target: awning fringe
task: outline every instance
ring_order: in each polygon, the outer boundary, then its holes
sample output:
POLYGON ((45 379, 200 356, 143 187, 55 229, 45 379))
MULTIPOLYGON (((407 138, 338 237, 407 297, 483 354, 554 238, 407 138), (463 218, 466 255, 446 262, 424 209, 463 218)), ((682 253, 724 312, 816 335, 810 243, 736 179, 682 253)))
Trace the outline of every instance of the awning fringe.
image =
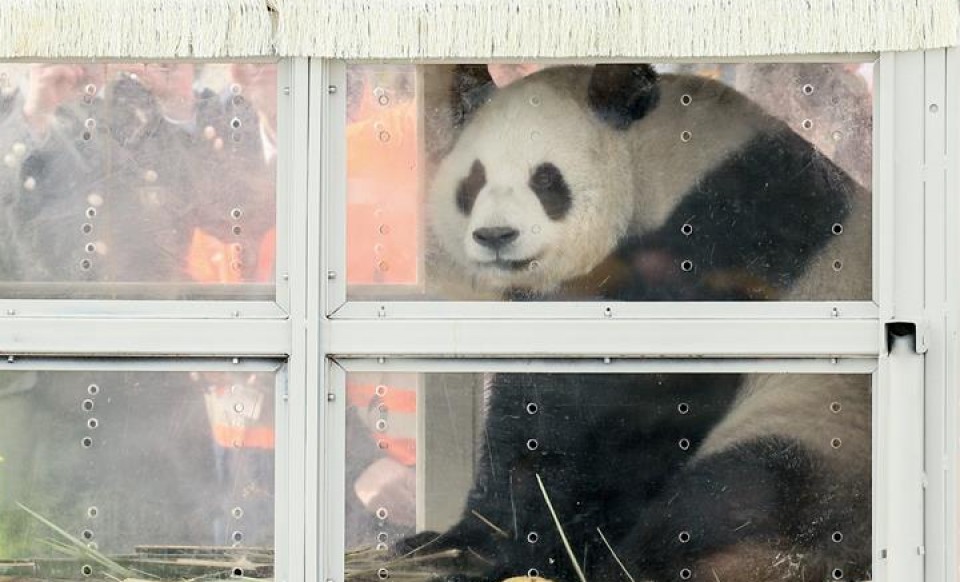
POLYGON ((0 58, 206 58, 259 56, 308 56, 359 59, 504 58, 658 58, 737 57, 921 50, 957 45, 960 26, 960 3, 954 0, 31 0, 0 0, 0 58))

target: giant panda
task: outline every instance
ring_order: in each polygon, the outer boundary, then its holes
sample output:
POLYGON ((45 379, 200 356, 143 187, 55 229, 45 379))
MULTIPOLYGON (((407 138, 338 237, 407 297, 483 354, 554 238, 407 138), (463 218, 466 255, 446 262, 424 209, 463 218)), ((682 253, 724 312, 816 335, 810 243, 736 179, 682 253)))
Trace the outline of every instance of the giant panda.
MULTIPOLYGON (((518 300, 868 300, 871 290, 869 193, 783 122, 728 86, 699 76, 658 74, 651 66, 621 64, 548 68, 504 88, 494 88, 484 66, 459 66, 449 97, 456 137, 438 162, 428 190, 432 264, 452 282, 440 288, 456 297, 465 282, 471 295, 518 300)), ((460 521, 445 532, 423 532, 398 544, 399 555, 458 555, 458 560, 436 565, 438 578, 493 581, 519 576, 598 581, 689 580, 723 582, 858 580, 869 578, 871 558, 871 402, 869 377, 853 375, 757 374, 497 374, 490 382, 479 466, 460 521)))

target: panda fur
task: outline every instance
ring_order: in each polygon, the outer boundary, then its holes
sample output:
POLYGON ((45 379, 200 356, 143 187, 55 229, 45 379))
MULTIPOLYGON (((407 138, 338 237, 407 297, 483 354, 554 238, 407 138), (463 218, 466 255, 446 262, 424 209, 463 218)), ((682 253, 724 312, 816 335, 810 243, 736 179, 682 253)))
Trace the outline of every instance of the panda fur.
MULTIPOLYGON (((869 193, 784 124, 726 85, 693 75, 659 75, 647 64, 549 68, 502 89, 494 89, 484 67, 460 66, 452 95, 452 110, 459 135, 436 169, 428 195, 433 261, 441 271, 492 298, 634 300, 869 300, 871 289, 869 193)), ((443 574, 488 581, 533 574, 556 580, 577 580, 534 477, 541 476, 587 580, 656 580, 737 581, 859 579, 869 577, 871 536, 871 401, 869 377, 853 375, 683 375, 499 374, 490 386, 484 452, 461 521, 437 538, 430 531, 402 542, 400 550, 451 548, 461 550, 461 562, 443 574)))

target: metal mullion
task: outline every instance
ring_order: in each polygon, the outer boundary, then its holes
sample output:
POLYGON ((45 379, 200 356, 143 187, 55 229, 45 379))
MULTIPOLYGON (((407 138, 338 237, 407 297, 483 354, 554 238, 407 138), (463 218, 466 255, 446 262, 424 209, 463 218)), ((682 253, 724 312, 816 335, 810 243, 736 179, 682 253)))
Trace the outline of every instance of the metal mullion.
POLYGON ((555 357, 567 356, 624 357, 765 357, 878 356, 880 327, 875 320, 784 320, 773 319, 751 320, 538 320, 474 320, 370 320, 329 321, 325 352, 339 356, 555 357))
POLYGON ((347 192, 346 93, 346 64, 342 61, 324 61, 324 86, 315 88, 316 101, 324 107, 320 112, 322 123, 318 137, 323 152, 322 161, 321 187, 323 191, 321 210, 323 217, 325 247, 323 251, 325 275, 325 313, 332 313, 345 303, 346 298, 347 192))
POLYGON ((278 370, 275 381, 275 391, 274 395, 275 411, 274 429, 275 433, 274 460, 274 491, 279 493, 274 496, 274 523, 275 579, 280 580, 300 579, 302 558, 296 544, 291 541, 301 539, 294 530, 296 523, 292 509, 298 506, 297 499, 291 497, 290 492, 298 490, 296 467, 301 465, 296 456, 298 439, 292 428, 297 425, 296 416, 292 411, 298 410, 290 405, 290 376, 288 368, 284 366, 278 370))
POLYGON ((287 202, 281 217, 287 229, 280 231, 278 218, 278 233, 285 232, 285 244, 278 244, 278 252, 282 247, 287 254, 287 280, 289 320, 287 324, 290 346, 287 368, 287 391, 277 402, 277 410, 285 413, 284 433, 278 434, 276 452, 278 456, 276 491, 283 492, 276 497, 278 580, 305 580, 307 515, 302 509, 308 502, 311 493, 303 485, 308 481, 305 466, 309 444, 307 429, 309 387, 313 384, 309 373, 310 351, 303 332, 309 319, 306 295, 312 276, 307 266, 312 247, 308 242, 310 233, 308 222, 308 174, 311 160, 306 121, 309 117, 309 75, 307 59, 288 60, 288 75, 282 84, 280 102, 286 104, 286 114, 280 117, 283 140, 278 146, 279 152, 286 152, 289 175, 285 181, 287 202))
POLYGON ((960 488, 958 476, 958 415, 960 411, 960 387, 960 326, 957 321, 960 310, 960 223, 960 49, 947 49, 945 93, 943 108, 946 133, 945 154, 946 181, 944 211, 946 226, 943 243, 945 248, 944 260, 945 296, 942 319, 944 327, 942 346, 945 370, 943 411, 946 417, 943 437, 944 445, 945 480, 943 485, 945 494, 944 513, 945 525, 944 554, 946 574, 957 572, 958 564, 957 553, 950 549, 958 547, 958 499, 960 488))
MULTIPOLYGON (((641 63, 664 64, 740 64, 767 63, 773 64, 788 63, 861 63, 876 60, 880 53, 865 52, 863 53, 825 53, 743 56, 733 56, 663 57, 644 57, 640 56, 624 57, 609 56, 599 57, 556 57, 536 58, 537 62, 541 62, 552 66, 567 65, 593 65, 599 63, 641 63)), ((461 58, 457 57, 454 62, 461 64, 508 64, 529 62, 530 58, 516 57, 473 57, 461 58)), ((351 59, 351 63, 366 64, 406 65, 411 64, 411 58, 390 58, 351 59)), ((450 58, 418 58, 413 60, 414 65, 448 64, 452 62, 450 58)))
POLYGON ((329 212, 328 178, 331 141, 326 137, 329 106, 327 87, 331 84, 328 79, 329 63, 319 59, 312 59, 309 64, 310 85, 308 131, 309 148, 312 162, 308 169, 308 188, 306 202, 307 238, 306 270, 308 284, 305 290, 304 327, 300 331, 298 320, 294 320, 295 333, 302 336, 306 352, 306 375, 308 386, 305 396, 306 422, 306 438, 304 467, 306 496, 303 511, 306 520, 304 580, 322 580, 327 575, 325 569, 330 552, 326 549, 336 541, 330 538, 326 506, 329 490, 328 483, 330 476, 326 471, 326 454, 331 449, 327 441, 326 401, 327 383, 326 362, 322 340, 327 336, 326 311, 328 286, 324 275, 332 241, 326 234, 324 219, 329 212))
POLYGON ((945 238, 948 216, 945 211, 946 161, 946 53, 943 49, 925 52, 925 141, 924 145, 925 203, 924 247, 925 277, 924 360, 924 384, 925 406, 924 422, 925 442, 925 563, 927 580, 945 580, 947 572, 947 555, 953 552, 953 546, 946 545, 948 521, 946 510, 948 497, 956 497, 957 491, 947 489, 947 470, 954 460, 948 460, 946 436, 947 416, 956 414, 956 409, 947 406, 945 337, 946 291, 946 251, 945 238))
POLYGON ((184 372, 200 371, 221 372, 276 372, 282 365, 281 360, 261 358, 180 358, 158 357, 119 358, 101 357, 37 357, 29 356, 0 359, 0 371, 8 372, 19 371, 100 371, 163 372, 167 371, 184 372))
POLYGON ((274 301, 250 301, 130 300, 95 299, 88 300, 29 299, 0 299, 0 320, 6 325, 26 317, 58 318, 67 321, 76 317, 129 318, 185 318, 208 319, 241 317, 245 319, 280 319, 286 316, 284 309, 274 301))
POLYGON ((298 197, 303 195, 301 172, 305 172, 304 154, 306 137, 298 131, 298 120, 307 113, 305 108, 296 107, 300 100, 297 92, 307 92, 307 85, 299 86, 296 69, 298 65, 294 59, 283 59, 277 63, 277 128, 276 185, 276 223, 275 268, 276 304, 287 315, 291 309, 292 293, 290 280, 291 260, 296 253, 293 249, 299 242, 293 231, 298 216, 291 210, 299 204, 298 197), (281 244, 285 239, 289 244, 281 244))
POLYGON ((651 319, 757 319, 761 318, 834 319, 877 319, 879 310, 875 303, 868 301, 780 302, 605 302, 601 301, 515 302, 403 301, 349 301, 334 314, 334 319, 442 319, 467 318, 508 319, 525 318, 530 319, 565 318, 588 319, 620 318, 651 319))
POLYGON ((873 374, 877 369, 877 359, 871 358, 750 359, 613 359, 609 361, 595 358, 541 359, 440 358, 336 358, 334 363, 348 373, 475 373, 490 372, 517 373, 615 373, 634 374, 643 373, 660 374, 700 372, 709 373, 765 373, 788 374, 873 374))
POLYGON ((120 356, 262 356, 286 357, 291 349, 290 326, 287 320, 234 320, 95 318, 18 318, 0 325, 0 355, 34 354, 99 357, 120 356))
POLYGON ((324 437, 322 475, 322 520, 323 542, 319 548, 319 570, 323 578, 314 578, 338 581, 344 580, 346 491, 346 375, 344 370, 328 359, 324 366, 324 376, 326 384, 323 410, 324 432, 320 434, 324 437))
POLYGON ((879 279, 878 295, 882 322, 897 321, 917 324, 916 335, 891 340, 888 354, 888 329, 884 326, 878 329, 883 347, 874 398, 874 576, 875 582, 893 582, 924 579, 924 449, 923 440, 924 418, 923 356, 918 352, 923 350, 924 265, 924 175, 925 99, 916 89, 925 85, 924 52, 897 53, 881 60, 877 78, 877 119, 883 124, 877 134, 877 168, 881 171, 875 178, 880 193, 880 247, 876 257, 879 279))

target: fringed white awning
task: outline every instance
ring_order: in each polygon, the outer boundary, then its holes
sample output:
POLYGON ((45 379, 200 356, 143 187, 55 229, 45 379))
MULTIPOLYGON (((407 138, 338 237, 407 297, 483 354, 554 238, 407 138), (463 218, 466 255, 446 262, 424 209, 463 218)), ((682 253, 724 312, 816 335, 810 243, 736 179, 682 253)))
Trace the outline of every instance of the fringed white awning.
POLYGON ((349 58, 621 58, 722 57, 915 50, 957 45, 960 22, 959 0, 0 0, 0 58, 34 58, 99 57, 138 58, 272 56, 311 56, 349 58))
POLYGON ((265 55, 274 55, 274 26, 265 0, 0 0, 0 58, 67 58, 71 57, 162 58, 196 58, 265 55))
POLYGON ((526 57, 708 57, 867 52, 924 49, 957 44, 958 0, 281 0, 278 52, 289 55, 318 55, 353 58, 526 57))

